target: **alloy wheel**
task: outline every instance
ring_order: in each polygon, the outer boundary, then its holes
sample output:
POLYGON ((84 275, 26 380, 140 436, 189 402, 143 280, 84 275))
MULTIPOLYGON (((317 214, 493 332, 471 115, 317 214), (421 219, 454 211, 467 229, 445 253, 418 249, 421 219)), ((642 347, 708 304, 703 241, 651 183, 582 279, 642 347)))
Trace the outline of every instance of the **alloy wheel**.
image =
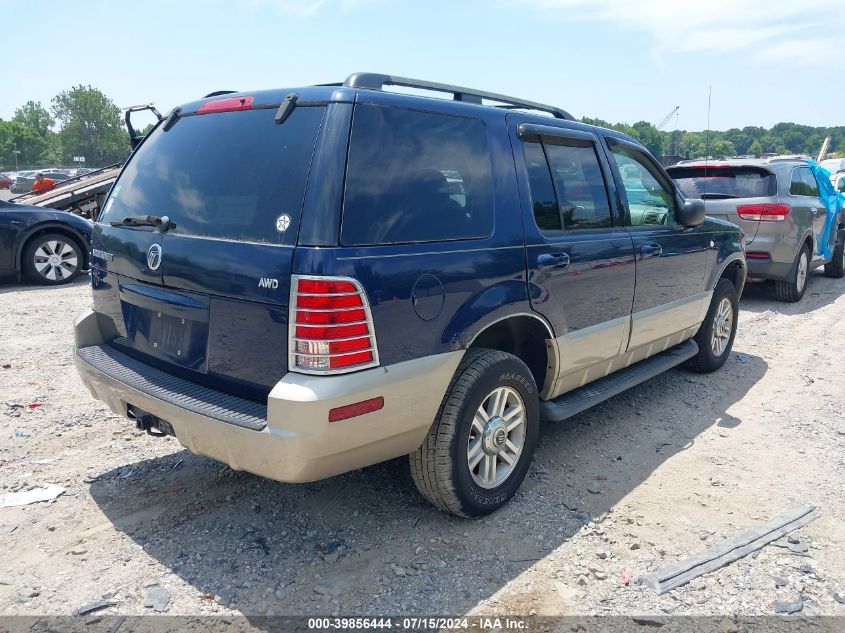
POLYGON ((714 318, 713 331, 711 337, 711 348, 714 356, 719 357, 725 352, 729 343, 732 331, 734 312, 732 304, 729 298, 725 297, 720 302, 714 318))
POLYGON ((799 294, 802 292, 806 283, 808 271, 808 261, 806 252, 802 252, 799 259, 796 280, 796 288, 799 294))
POLYGON ((519 461, 525 443, 526 429, 526 411, 524 402, 517 391, 509 387, 500 387, 493 390, 484 400, 475 413, 469 435, 466 454, 469 470, 475 483, 486 489, 491 489, 503 484, 514 471, 519 461))

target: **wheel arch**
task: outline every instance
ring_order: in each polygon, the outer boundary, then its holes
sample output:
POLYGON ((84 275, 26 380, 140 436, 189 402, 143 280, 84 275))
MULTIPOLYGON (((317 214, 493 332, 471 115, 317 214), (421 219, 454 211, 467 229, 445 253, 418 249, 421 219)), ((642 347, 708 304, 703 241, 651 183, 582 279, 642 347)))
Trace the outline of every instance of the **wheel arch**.
POLYGON ((520 312, 501 317, 487 324, 476 332, 465 349, 493 349, 512 354, 524 362, 532 373, 541 398, 551 391, 559 364, 558 350, 553 331, 549 323, 538 314, 524 312, 520 312))
POLYGON ((82 233, 66 224, 55 222, 43 222, 29 228, 19 239, 16 247, 15 258, 15 269, 19 275, 22 273, 22 258, 25 251, 31 240, 46 233, 55 233, 62 234, 72 239, 82 248, 83 264, 82 270, 88 269, 90 264, 90 249, 88 240, 82 233))
POLYGON ((714 280, 712 285, 714 290, 720 279, 728 279, 734 286, 738 296, 741 296, 743 291, 747 274, 747 267, 744 259, 739 253, 723 263, 718 275, 714 280))

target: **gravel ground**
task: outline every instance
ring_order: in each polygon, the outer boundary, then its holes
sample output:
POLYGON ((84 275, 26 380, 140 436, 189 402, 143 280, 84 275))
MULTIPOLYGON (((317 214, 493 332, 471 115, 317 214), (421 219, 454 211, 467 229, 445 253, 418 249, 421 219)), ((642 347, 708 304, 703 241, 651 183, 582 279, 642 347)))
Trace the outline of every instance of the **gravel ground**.
POLYGON ((238 614, 640 614, 753 615, 773 613, 773 602, 801 600, 804 614, 845 615, 845 493, 845 428, 841 377, 845 342, 838 327, 845 315, 845 282, 814 274, 804 302, 790 306, 772 300, 765 287, 750 287, 741 303, 740 327, 733 353, 722 371, 704 377, 676 369, 565 423, 545 425, 532 470, 515 499, 497 514, 479 521, 457 520, 426 505, 415 491, 404 459, 312 484, 286 485, 231 471, 227 466, 185 452, 174 439, 151 439, 92 399, 79 381, 72 360, 72 319, 91 302, 87 279, 63 288, 43 289, 8 281, 0 283, 0 495, 53 483, 68 489, 53 502, 0 510, 0 614, 69 614, 87 604, 104 599, 115 604, 101 613, 238 614), (805 502, 819 506, 822 518, 795 533, 805 554, 792 553, 785 540, 660 597, 629 580, 706 548, 805 502))

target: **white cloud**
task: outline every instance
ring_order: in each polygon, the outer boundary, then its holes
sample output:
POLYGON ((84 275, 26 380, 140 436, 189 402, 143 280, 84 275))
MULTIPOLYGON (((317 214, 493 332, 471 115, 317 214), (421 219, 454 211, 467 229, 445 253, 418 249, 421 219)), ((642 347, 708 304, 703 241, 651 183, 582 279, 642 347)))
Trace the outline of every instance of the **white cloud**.
POLYGON ((568 19, 610 22, 625 29, 643 32, 653 40, 653 52, 656 60, 675 53, 749 52, 758 61, 777 61, 789 56, 791 51, 803 57, 803 63, 814 63, 811 53, 821 54, 826 50, 820 46, 812 47, 808 43, 845 30, 845 12, 831 10, 830 0, 770 0, 763 2, 755 0, 600 0, 519 0, 520 2, 555 12, 568 19))

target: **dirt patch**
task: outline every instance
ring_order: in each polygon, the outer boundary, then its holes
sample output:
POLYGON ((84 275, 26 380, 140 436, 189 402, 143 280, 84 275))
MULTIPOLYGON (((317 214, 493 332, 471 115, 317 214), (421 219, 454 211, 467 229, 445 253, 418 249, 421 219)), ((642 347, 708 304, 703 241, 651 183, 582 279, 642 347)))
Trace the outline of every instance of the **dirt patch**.
POLYGON ((845 614, 833 594, 845 595, 845 490, 845 428, 841 377, 845 344, 839 328, 845 314, 844 283, 815 274, 802 304, 778 304, 761 288, 751 288, 743 299, 735 351, 722 371, 704 377, 676 369, 565 423, 545 425, 533 468, 513 503, 489 518, 472 522, 455 519, 426 506, 414 489, 404 459, 308 485, 286 485, 254 477, 184 451, 174 439, 151 439, 92 399, 78 379, 72 360, 72 319, 91 303, 86 280, 61 288, 38 288, 7 281, 0 286, 0 485, 0 495, 55 482, 67 490, 53 502, 0 510, 0 614, 68 614, 99 599, 116 603, 102 613, 378 614, 482 613, 557 614, 772 614, 772 603, 803 596, 804 614, 845 614), (635 578, 805 502, 820 507, 822 518, 796 533, 808 551, 802 556, 778 543, 662 597, 635 583, 635 578))

